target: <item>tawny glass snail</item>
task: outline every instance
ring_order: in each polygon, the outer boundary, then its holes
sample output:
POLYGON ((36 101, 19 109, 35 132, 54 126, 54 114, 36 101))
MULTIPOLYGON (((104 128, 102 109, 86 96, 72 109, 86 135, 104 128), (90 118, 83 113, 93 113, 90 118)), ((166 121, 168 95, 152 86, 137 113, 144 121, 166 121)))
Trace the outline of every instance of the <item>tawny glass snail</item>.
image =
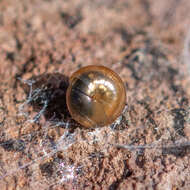
POLYGON ((91 65, 82 68, 71 75, 69 82, 69 86, 67 90, 66 96, 66 100, 69 111, 73 119, 75 120, 83 126, 87 128, 92 128, 105 126, 110 124, 114 122, 121 114, 125 106, 126 96, 126 91, 125 86, 123 82, 119 76, 115 72, 108 68, 104 66, 97 66, 91 65))

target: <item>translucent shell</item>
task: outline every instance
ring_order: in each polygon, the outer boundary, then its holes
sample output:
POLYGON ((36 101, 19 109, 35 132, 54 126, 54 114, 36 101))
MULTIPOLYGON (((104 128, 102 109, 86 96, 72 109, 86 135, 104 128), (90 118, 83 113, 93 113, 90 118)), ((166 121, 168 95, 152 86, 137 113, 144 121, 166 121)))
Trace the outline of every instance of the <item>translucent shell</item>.
POLYGON ((91 128, 100 127, 113 123, 116 119, 120 115, 124 108, 126 99, 126 90, 124 84, 119 76, 114 72, 108 68, 103 66, 97 66, 89 65, 91 66, 84 67, 75 72, 71 77, 69 82, 69 86, 67 90, 66 99, 67 105, 70 113, 73 119, 75 120, 83 126, 87 128, 91 128))

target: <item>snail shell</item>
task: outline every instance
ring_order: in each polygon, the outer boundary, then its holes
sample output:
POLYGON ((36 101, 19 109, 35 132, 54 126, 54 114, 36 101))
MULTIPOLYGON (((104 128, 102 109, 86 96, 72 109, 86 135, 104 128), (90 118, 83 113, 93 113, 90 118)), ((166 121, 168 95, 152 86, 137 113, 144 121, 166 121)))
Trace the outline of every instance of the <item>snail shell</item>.
POLYGON ((125 86, 121 79, 115 72, 108 68, 103 66, 97 66, 91 65, 82 68, 75 72, 71 77, 69 81, 69 86, 67 90, 66 96, 66 100, 69 111, 73 119, 75 120, 83 126, 87 128, 91 128, 100 127, 113 123, 116 119, 122 112, 124 108, 126 99, 126 91, 125 86))

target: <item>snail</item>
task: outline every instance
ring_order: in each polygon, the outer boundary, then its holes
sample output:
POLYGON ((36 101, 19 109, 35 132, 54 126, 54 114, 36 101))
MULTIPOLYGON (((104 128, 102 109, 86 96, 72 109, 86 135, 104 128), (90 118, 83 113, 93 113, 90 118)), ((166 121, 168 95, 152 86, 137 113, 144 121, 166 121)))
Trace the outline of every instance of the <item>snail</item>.
POLYGON ((126 98, 126 91, 125 86, 119 75, 110 69, 104 66, 99 66, 91 65, 82 68, 72 74, 69 80, 69 85, 66 94, 66 103, 69 111, 73 119, 85 127, 88 128, 102 127, 113 123, 121 114, 125 106, 126 98))

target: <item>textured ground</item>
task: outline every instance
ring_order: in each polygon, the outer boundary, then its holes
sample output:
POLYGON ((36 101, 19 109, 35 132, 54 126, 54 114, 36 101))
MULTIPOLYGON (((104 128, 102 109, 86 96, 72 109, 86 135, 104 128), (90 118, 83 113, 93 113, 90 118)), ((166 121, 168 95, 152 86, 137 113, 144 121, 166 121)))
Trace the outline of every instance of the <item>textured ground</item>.
POLYGON ((189 64, 190 56, 190 2, 186 0, 162 0, 158 1, 144 0, 98 0, 94 1, 82 0, 61 1, 57 0, 28 0, 24 1, 16 0, 0 0, 0 120, 0 190, 31 190, 35 189, 46 190, 97 190, 101 189, 110 190, 146 190, 190 190, 190 184, 190 80, 190 68, 189 64), (76 124, 70 117, 65 106, 65 93, 68 77, 79 68, 91 64, 101 64, 109 67, 118 73, 126 84, 128 109, 121 124, 115 128, 108 126, 100 129, 86 130, 76 124), (48 106, 44 106, 48 100, 48 106), (42 112, 41 117, 37 114, 42 112))

